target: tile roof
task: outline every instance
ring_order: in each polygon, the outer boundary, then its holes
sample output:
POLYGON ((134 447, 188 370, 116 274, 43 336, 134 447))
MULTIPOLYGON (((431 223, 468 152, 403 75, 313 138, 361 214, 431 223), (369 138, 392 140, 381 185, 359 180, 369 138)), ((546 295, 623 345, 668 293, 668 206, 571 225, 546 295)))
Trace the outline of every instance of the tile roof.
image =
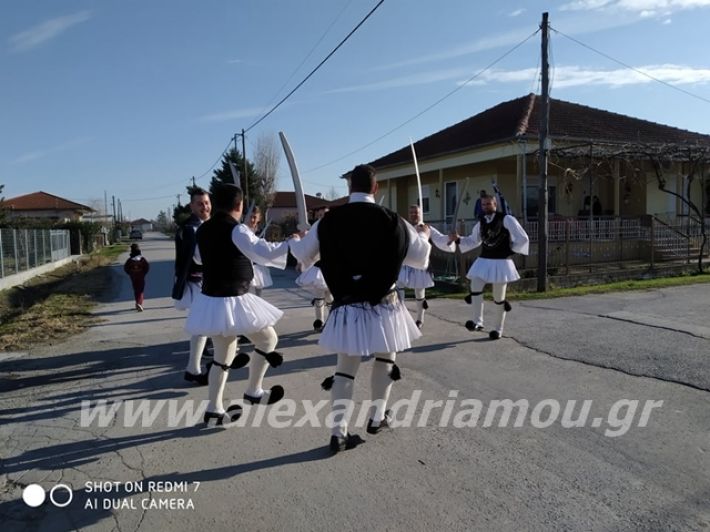
MULTIPOLYGON (((296 208, 295 192, 291 191, 282 191, 274 193, 272 208, 296 208)), ((306 194, 304 194, 307 209, 311 210, 323 206, 330 206, 332 202, 326 199, 306 194)))
MULTIPOLYGON (((554 139, 567 139, 580 141, 637 142, 652 144, 659 143, 698 143, 710 146, 710 136, 573 103, 550 99, 549 135, 554 139)), ((416 154, 420 160, 501 142, 516 140, 520 138, 538 138, 540 97, 533 93, 519 98, 502 103, 420 140, 415 143, 416 154)), ((369 163, 377 168, 411 162, 411 151, 409 145, 369 163)))
POLYGON ((3 205, 5 208, 17 210, 70 210, 90 212, 94 212, 93 208, 41 191, 36 192, 11 198, 5 199, 3 205))

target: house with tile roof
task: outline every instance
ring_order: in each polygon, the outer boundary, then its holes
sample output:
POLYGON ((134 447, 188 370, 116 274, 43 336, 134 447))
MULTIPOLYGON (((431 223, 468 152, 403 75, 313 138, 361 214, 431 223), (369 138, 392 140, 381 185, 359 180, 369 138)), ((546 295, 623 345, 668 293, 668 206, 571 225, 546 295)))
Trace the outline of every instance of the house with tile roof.
MULTIPOLYGON (((297 217, 297 210, 295 192, 291 191, 278 191, 274 193, 272 204, 268 212, 268 217, 270 221, 279 222, 289 217, 297 217)), ((319 208, 325 206, 329 207, 333 206, 333 202, 321 197, 304 194, 306 204, 306 208, 310 219, 314 219, 314 211, 319 208)))
POLYGON ((83 216, 90 213, 95 212, 91 207, 48 193, 41 191, 5 199, 3 202, 3 207, 6 211, 9 218, 35 218, 60 222, 73 221, 81 221, 83 216))
MULTIPOLYGON (((588 214, 592 197, 599 198, 599 213, 608 216, 662 215, 671 218, 682 214, 683 207, 679 199, 659 189, 654 170, 648 160, 618 160, 611 164, 602 164, 593 158, 598 146, 653 145, 700 146, 710 148, 710 136, 552 98, 549 112, 550 160, 548 171, 550 216, 574 217, 588 214), (565 154, 570 147, 577 147, 577 156, 572 160, 565 154)), ((492 192, 492 183, 496 182, 516 216, 523 220, 535 220, 537 216, 540 171, 537 158, 540 96, 531 94, 500 104, 415 142, 422 185, 425 218, 431 222, 450 223, 463 183, 469 178, 459 217, 472 219, 475 201, 481 190, 492 192)), ((418 196, 411 150, 409 145, 368 163, 377 168, 380 191, 385 193, 385 205, 405 216, 408 205, 416 203, 418 196)), ((696 204, 710 208, 710 186, 702 180, 695 180, 687 191, 681 160, 665 173, 667 189, 682 195, 689 193, 696 204)))

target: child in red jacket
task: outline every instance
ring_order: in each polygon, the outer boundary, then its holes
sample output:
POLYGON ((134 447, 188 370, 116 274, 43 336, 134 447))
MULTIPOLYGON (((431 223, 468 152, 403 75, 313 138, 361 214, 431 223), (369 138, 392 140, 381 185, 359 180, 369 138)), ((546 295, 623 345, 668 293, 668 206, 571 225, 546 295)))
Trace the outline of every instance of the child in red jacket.
POLYGON ((143 308, 145 282, 145 278, 150 268, 148 261, 141 255, 141 251, 137 243, 133 243, 131 246, 130 256, 124 265, 124 271, 130 276, 134 292, 135 300, 135 307, 137 311, 142 312, 143 308))

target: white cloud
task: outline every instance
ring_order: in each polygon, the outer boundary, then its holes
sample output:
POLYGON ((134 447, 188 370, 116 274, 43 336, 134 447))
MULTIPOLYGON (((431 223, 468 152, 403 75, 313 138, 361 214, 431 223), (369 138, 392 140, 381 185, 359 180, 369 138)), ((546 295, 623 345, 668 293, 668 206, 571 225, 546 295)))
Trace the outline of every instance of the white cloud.
MULTIPOLYGON (((551 82, 554 88, 565 88, 586 85, 600 85, 615 87, 653 82, 651 78, 633 70, 627 69, 596 69, 579 66, 559 66, 552 71, 551 82)), ((416 74, 377 81, 372 83, 338 88, 327 91, 324 94, 335 94, 384 90, 423 85, 444 81, 453 81, 460 86, 474 73, 474 69, 457 68, 453 69, 422 72, 416 74)), ((670 84, 676 85, 704 83, 710 82, 710 69, 668 64, 669 65, 648 65, 637 68, 653 77, 670 84)), ((488 70, 466 84, 472 86, 517 83, 534 84, 541 74, 538 68, 527 68, 518 70, 488 70)))
POLYGON ((502 47, 506 47, 520 42, 533 33, 533 29, 529 27, 524 29, 515 30, 482 38, 475 41, 458 46, 451 49, 424 55, 420 55, 414 58, 395 63, 379 66, 374 69, 376 71, 421 64, 429 62, 440 61, 477 53, 477 52, 502 47))
POLYGON ((510 17, 516 17, 521 15, 526 12, 526 9, 522 8, 518 9, 517 9, 509 14, 510 17))
POLYGON ((636 13, 640 16, 645 18, 657 16, 668 16, 673 13, 679 11, 706 7, 710 7, 710 0, 575 0, 559 7, 561 11, 594 11, 625 12, 636 13))
POLYGON ((57 37, 73 26, 90 19, 92 15, 91 11, 85 10, 71 15, 63 16, 50 19, 19 33, 12 36, 8 39, 12 52, 22 52, 30 50, 48 41, 57 37))
POLYGON ((63 152, 88 143, 92 141, 92 138, 88 137, 80 137, 55 146, 40 150, 35 150, 24 153, 11 162, 12 165, 22 164, 46 157, 58 153, 63 152))
POLYGON ((325 94, 373 91, 429 84, 441 81, 452 80, 463 77, 471 73, 468 69, 461 68, 442 70, 427 72, 420 72, 415 74, 388 79, 366 84, 356 85, 328 90, 325 94))
POLYGON ((243 63, 243 60, 239 59, 231 59, 226 62, 229 64, 238 64, 243 63))
MULTIPOLYGON (((650 83, 654 80, 638 72, 628 69, 617 69, 611 70, 595 69, 579 66, 564 66, 553 69, 551 84, 554 89, 595 85, 599 86, 616 87, 650 83)), ((661 81, 674 85, 682 85, 706 83, 710 83, 710 69, 696 68, 679 65, 667 64, 663 65, 650 65, 638 67, 639 70, 661 81)), ((495 70, 486 72, 477 79, 478 84, 510 83, 529 82, 535 79, 538 70, 529 68, 515 71, 495 70)))
POLYGON ((205 122, 219 122, 260 115, 268 110, 263 107, 255 107, 253 108, 246 108, 234 110, 215 113, 201 116, 198 120, 205 122))

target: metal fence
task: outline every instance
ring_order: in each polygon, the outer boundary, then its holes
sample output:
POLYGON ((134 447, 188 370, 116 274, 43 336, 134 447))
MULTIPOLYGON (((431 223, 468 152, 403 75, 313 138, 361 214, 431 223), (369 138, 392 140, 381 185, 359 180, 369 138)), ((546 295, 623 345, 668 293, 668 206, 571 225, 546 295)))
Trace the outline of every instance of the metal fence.
POLYGON ((0 229, 0 278, 5 277, 56 261, 70 256, 70 230, 26 229, 0 229))
MULTIPOLYGON (((652 266, 657 261, 685 260, 689 263, 697 257, 702 240, 701 225, 682 218, 667 221, 651 216, 629 218, 613 217, 579 218, 558 218, 548 221, 548 265, 552 274, 567 275, 573 267, 585 266, 591 271, 635 261, 649 262, 652 266)), ((456 258, 452 255, 438 251, 432 251, 431 261, 432 271, 442 277, 460 277, 461 270, 465 273, 478 255, 480 249, 456 258)), ((520 222, 530 238, 530 254, 526 257, 516 255, 514 259, 518 269, 533 273, 537 266, 538 221, 520 222)), ((477 220, 464 220, 459 224, 458 234, 470 234, 477 220)), ((446 234, 450 227, 442 221, 427 222, 446 234)), ((710 220, 705 219, 705 227, 710 228, 710 220)))

